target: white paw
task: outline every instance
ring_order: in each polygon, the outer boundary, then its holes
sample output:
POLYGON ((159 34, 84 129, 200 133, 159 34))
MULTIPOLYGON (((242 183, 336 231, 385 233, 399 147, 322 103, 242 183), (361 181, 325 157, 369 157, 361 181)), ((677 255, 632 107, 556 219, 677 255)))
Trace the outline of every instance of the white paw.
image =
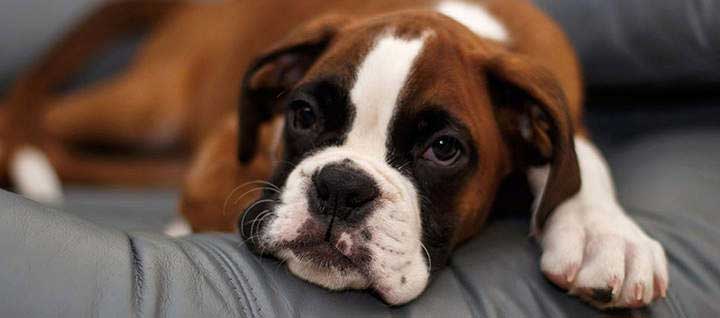
POLYGON ((188 235, 192 233, 191 227, 184 218, 180 217, 175 217, 170 223, 166 225, 163 232, 167 235, 175 238, 184 236, 188 235))
POLYGON ((667 262, 663 248, 658 242, 647 236, 637 224, 626 215, 617 203, 589 203, 576 196, 558 207, 549 219, 540 240, 543 251, 541 266, 543 273, 555 284, 599 308, 626 307, 643 307, 659 297, 665 297, 668 284, 667 262))
POLYGON ((17 149, 13 155, 10 164, 9 173, 12 181, 20 194, 30 199, 43 203, 51 205, 60 205, 63 200, 62 186, 58 174, 47 156, 44 152, 33 146, 24 146, 17 149))

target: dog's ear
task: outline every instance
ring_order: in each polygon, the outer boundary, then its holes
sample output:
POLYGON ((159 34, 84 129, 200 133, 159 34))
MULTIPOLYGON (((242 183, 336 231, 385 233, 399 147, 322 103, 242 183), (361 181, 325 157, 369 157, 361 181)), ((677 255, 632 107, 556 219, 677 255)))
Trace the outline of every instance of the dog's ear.
POLYGON ((279 111, 284 93, 293 88, 304 76, 333 40, 340 27, 346 23, 347 19, 343 17, 333 15, 314 20, 290 33, 287 37, 274 47, 262 54, 251 63, 246 72, 243 79, 238 113, 239 119, 238 158, 243 163, 249 162, 254 156, 257 150, 257 133, 261 124, 269 120, 279 111))
POLYGON ((560 204, 578 191, 581 183, 579 169, 574 146, 574 128, 568 112, 567 102, 560 84, 548 70, 520 56, 506 52, 489 60, 486 65, 487 83, 499 126, 510 149, 514 167, 528 172, 531 187, 536 189, 532 220, 532 234, 538 234, 550 213, 560 204))

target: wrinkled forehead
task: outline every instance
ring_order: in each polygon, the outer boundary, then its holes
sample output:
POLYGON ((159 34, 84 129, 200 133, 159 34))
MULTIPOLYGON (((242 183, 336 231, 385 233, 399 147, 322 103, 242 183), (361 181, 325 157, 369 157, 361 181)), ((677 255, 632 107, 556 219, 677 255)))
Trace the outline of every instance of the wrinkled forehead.
MULTIPOLYGON (((398 42, 426 42, 428 33, 432 33, 434 28, 425 23, 419 23, 411 18, 415 15, 403 14, 395 14, 352 22, 341 28, 330 44, 327 50, 312 68, 308 71, 306 79, 311 79, 333 74, 337 80, 341 80, 344 87, 349 90, 357 80, 358 73, 369 57, 376 57, 378 53, 372 54, 372 52, 393 50, 399 53, 404 49, 398 42), (388 42, 396 42, 394 46, 388 46, 388 42)), ((396 56, 386 55, 384 60, 394 60, 396 56)), ((422 50, 416 50, 415 55, 421 54, 422 50)))
POLYGON ((378 113, 374 120, 379 120, 378 124, 396 112, 416 113, 427 107, 441 108, 455 117, 464 117, 475 111, 477 102, 483 100, 482 92, 473 91, 477 73, 467 63, 471 51, 486 44, 482 40, 454 20, 444 15, 423 13, 418 15, 407 14, 380 19, 375 23, 366 23, 360 26, 351 26, 343 31, 327 53, 308 74, 308 78, 317 78, 333 74, 344 90, 348 92, 350 101, 358 112, 365 110, 378 113))
POLYGON ((407 88, 412 81, 413 75, 433 34, 431 29, 425 28, 402 29, 396 24, 379 23, 374 25, 365 25, 361 28, 344 30, 326 53, 307 74, 304 81, 309 82, 330 80, 336 84, 347 98, 350 121, 344 144, 347 148, 364 149, 368 153, 378 154, 384 157, 386 136, 391 120, 407 94, 407 88))
POLYGON ((354 81, 349 92, 350 100, 355 108, 355 116, 353 126, 346 139, 346 144, 357 149, 365 149, 376 154, 385 154, 387 134, 391 120, 395 114, 412 76, 415 65, 422 53, 429 34, 428 32, 412 37, 404 37, 388 32, 379 35, 373 45, 357 68, 354 81))
POLYGON ((476 114, 484 110, 476 106, 482 103, 484 95, 473 90, 475 81, 474 70, 468 67, 466 55, 479 41, 470 31, 446 16, 434 13, 403 14, 388 16, 346 27, 330 46, 328 51, 308 73, 307 82, 331 77, 346 95, 352 113, 345 141, 347 146, 385 156, 389 133, 399 114, 406 116, 419 113, 426 109, 439 109, 461 122, 473 131, 477 131, 477 118, 489 118, 488 114, 476 114))

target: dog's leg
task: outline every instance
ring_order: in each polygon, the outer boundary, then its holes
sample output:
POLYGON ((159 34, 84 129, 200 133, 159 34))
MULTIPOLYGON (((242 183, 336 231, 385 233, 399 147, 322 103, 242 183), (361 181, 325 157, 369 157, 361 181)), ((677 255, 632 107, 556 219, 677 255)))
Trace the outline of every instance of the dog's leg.
MULTIPOLYGON (((5 186, 13 185, 22 193, 37 199, 57 201, 60 191, 56 173, 49 164, 54 163, 51 156, 44 153, 48 144, 56 145, 55 140, 44 134, 44 130, 40 126, 40 120, 48 105, 46 101, 56 95, 56 89, 89 60, 94 55, 116 40, 119 36, 154 26, 184 4, 178 1, 108 1, 101 5, 72 29, 42 57, 24 73, 20 74, 5 95, 0 116, 0 141, 3 150, 0 156, 0 185, 5 186)), ((106 114, 95 113, 94 118, 100 117, 106 114)))
MULTIPOLYGON (((559 206, 550 217, 539 240, 543 250, 541 265, 542 270, 549 279, 559 286, 601 308, 618 307, 640 307, 646 305, 656 298, 665 296, 668 283, 667 261, 662 246, 646 234, 624 211, 617 201, 608 167, 598 150, 586 138, 578 137, 574 140, 581 173, 582 186, 579 192, 559 206)), ((538 177, 537 173, 542 171, 535 171, 530 174, 531 183, 538 177)), ((532 188, 540 190, 536 183, 532 188)))
POLYGON ((48 111, 44 118, 44 128, 51 136, 64 143, 75 143, 92 142, 109 145, 120 145, 144 148, 169 147, 179 142, 186 129, 188 102, 179 98, 170 98, 176 96, 165 86, 166 80, 161 76, 147 76, 139 72, 131 72, 81 90, 72 94, 49 101, 45 107, 48 111))

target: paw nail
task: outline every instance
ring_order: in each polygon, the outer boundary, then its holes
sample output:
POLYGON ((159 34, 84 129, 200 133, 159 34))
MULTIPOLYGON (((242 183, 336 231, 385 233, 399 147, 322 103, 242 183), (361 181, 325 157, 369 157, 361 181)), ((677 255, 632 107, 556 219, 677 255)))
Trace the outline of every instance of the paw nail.
POLYGON ((576 266, 572 266, 571 265, 570 270, 567 275, 566 278, 567 283, 572 283, 575 279, 576 276, 578 272, 578 267, 576 266))
POLYGON ((667 289, 668 287, 666 282, 662 280, 661 281, 660 287, 661 293, 661 297, 663 298, 667 298, 667 289))
POLYGON ((609 286, 612 290, 612 293, 613 295, 617 294, 621 287, 621 282, 618 278, 614 278, 610 281, 609 286))

